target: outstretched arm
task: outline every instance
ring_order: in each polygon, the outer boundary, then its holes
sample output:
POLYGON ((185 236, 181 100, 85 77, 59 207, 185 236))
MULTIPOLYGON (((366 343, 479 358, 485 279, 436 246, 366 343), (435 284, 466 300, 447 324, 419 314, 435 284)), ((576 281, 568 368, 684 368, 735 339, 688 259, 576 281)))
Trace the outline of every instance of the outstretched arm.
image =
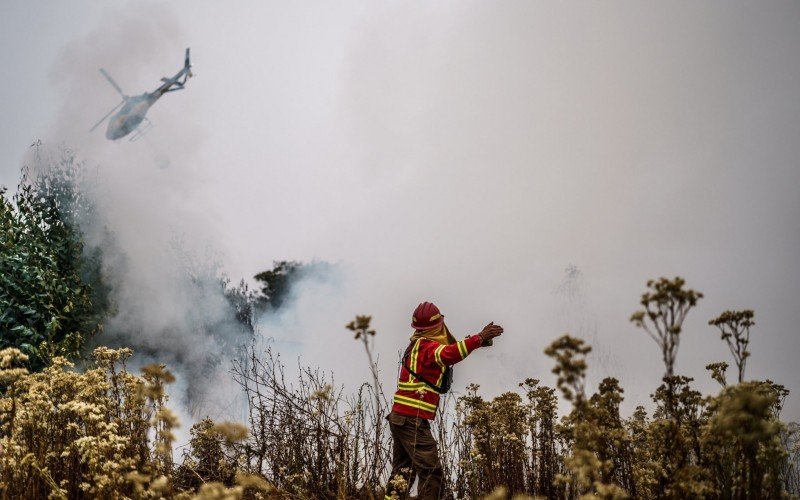
POLYGON ((503 328, 491 322, 480 333, 470 336, 465 339, 449 345, 438 346, 434 352, 435 362, 441 366, 453 365, 463 360, 473 351, 495 337, 500 336, 503 332, 503 328))

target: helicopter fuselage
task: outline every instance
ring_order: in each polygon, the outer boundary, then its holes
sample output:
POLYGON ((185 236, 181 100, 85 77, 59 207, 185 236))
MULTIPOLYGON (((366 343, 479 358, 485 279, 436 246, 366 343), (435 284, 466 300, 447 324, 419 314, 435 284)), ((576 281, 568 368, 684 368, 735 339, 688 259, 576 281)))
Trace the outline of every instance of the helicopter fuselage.
POLYGON ((134 131, 145 118, 147 112, 163 93, 154 92, 152 93, 147 93, 137 96, 128 98, 123 106, 109 121, 106 133, 106 137, 111 140, 115 140, 123 137, 134 131))

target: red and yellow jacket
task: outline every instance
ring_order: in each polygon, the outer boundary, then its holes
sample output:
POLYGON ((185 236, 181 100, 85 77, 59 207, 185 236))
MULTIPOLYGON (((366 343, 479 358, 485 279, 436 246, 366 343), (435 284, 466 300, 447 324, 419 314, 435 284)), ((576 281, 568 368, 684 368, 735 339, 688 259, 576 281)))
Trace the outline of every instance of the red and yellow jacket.
POLYGON ((416 339, 408 357, 402 364, 399 375, 398 388, 394 396, 392 412, 427 419, 433 419, 439 403, 440 395, 433 389, 410 373, 407 366, 421 377, 437 386, 441 386, 446 366, 453 365, 463 360, 473 351, 482 345, 482 339, 477 335, 472 335, 463 340, 448 345, 423 337, 416 339))

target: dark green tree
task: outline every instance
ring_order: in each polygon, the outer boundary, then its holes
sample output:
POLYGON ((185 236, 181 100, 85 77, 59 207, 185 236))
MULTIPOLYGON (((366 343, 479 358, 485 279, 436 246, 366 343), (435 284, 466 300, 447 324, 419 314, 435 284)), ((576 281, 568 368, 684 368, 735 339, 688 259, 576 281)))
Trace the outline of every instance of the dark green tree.
POLYGON ((83 236, 78 220, 92 207, 79 186, 85 168, 69 150, 62 150, 57 157, 43 160, 38 142, 34 147, 34 175, 25 167, 16 193, 9 198, 4 188, 0 191, 0 348, 17 347, 29 356, 29 367, 36 371, 46 365, 53 356, 61 355, 74 359, 79 357, 85 341, 101 330, 103 317, 110 308, 107 288, 103 285, 100 270, 101 254, 84 252, 83 236))
POLYGON ((305 265, 295 261, 275 261, 271 270, 261 272, 255 275, 254 279, 259 283, 260 287, 257 293, 256 302, 257 307, 263 310, 272 309, 279 309, 289 297, 291 287, 293 280, 299 277, 300 272, 304 269, 305 265))
POLYGON ((254 277, 257 283, 256 290, 252 292, 253 308, 253 314, 257 316, 263 313, 273 312, 288 304, 292 298, 293 288, 301 279, 309 279, 321 283, 328 282, 336 278, 335 265, 320 261, 313 261, 309 263, 294 261, 274 261, 272 269, 258 273, 254 277))

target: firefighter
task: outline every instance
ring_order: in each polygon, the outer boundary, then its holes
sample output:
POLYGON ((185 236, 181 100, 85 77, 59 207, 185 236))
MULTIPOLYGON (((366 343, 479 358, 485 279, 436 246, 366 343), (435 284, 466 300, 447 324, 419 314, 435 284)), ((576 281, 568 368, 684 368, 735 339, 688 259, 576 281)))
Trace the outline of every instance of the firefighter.
POLYGON ((387 499, 405 496, 416 476, 419 480, 418 489, 418 500, 439 499, 442 495, 442 468, 439 460, 437 444, 431 433, 430 422, 435 416, 441 394, 447 393, 452 380, 452 366, 466 358, 470 353, 482 346, 491 345, 492 339, 504 333, 501 326, 490 323, 479 333, 458 341, 452 335, 444 322, 444 316, 432 302, 422 302, 414 311, 411 325, 415 331, 403 356, 399 373, 398 388, 394 396, 392 411, 387 417, 393 440, 392 471, 385 495, 387 499))

